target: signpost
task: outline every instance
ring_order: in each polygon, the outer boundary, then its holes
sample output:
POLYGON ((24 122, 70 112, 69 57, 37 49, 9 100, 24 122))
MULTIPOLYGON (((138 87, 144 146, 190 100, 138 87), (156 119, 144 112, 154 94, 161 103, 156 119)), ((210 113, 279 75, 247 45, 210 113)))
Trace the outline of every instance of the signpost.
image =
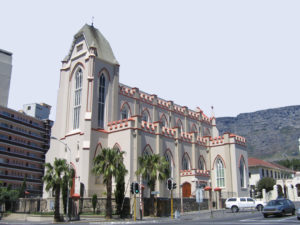
POLYGON ((203 201, 203 189, 199 188, 197 188, 196 191, 196 201, 199 205, 199 212, 200 210, 200 203, 204 202, 203 201))

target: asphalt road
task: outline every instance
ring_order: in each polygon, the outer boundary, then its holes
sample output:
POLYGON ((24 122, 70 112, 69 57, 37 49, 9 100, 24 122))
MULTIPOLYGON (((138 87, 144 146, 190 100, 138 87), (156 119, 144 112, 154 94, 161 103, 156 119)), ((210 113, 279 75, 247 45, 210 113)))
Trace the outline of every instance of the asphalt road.
MULTIPOLYGON (((285 224, 292 225, 299 225, 300 221, 297 220, 296 216, 291 216, 275 217, 264 218, 260 212, 240 212, 235 214, 228 212, 224 212, 224 214, 215 218, 210 218, 206 217, 204 218, 200 214, 194 213, 187 215, 185 215, 179 219, 172 220, 169 218, 164 218, 146 219, 142 221, 133 221, 129 220, 123 221, 103 222, 91 221, 84 221, 84 220, 58 224, 84 224, 88 225, 109 224, 119 225, 124 224, 140 224, 149 225, 153 224, 172 225, 180 224, 181 225, 243 225, 274 225, 281 225, 285 224)), ((34 222, 6 221, 0 221, 0 224, 20 225, 31 224, 37 225, 38 224, 51 224, 48 222, 34 222)))

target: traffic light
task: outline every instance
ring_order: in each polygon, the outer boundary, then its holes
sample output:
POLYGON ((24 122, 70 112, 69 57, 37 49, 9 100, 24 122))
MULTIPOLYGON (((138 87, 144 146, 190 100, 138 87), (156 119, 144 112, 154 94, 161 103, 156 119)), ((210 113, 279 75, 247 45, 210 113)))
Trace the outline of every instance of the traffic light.
POLYGON ((176 189, 177 186, 175 185, 177 185, 175 181, 173 184, 173 189, 176 189))
POLYGON ((130 188, 131 194, 134 194, 134 184, 136 184, 132 182, 130 188))
POLYGON ((173 186, 172 182, 173 183, 171 178, 170 177, 167 181, 167 186, 168 190, 171 190, 172 188, 172 184, 173 186))
POLYGON ((138 194, 139 192, 139 184, 137 183, 135 183, 135 187, 134 190, 135 194, 138 194))

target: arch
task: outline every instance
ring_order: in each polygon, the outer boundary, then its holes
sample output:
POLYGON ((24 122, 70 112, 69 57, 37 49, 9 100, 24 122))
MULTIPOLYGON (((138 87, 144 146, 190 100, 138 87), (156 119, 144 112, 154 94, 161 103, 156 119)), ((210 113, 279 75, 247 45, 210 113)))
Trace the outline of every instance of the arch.
POLYGON ((181 132, 184 132, 184 129, 183 124, 180 118, 178 118, 176 122, 176 127, 180 128, 181 132))
POLYGON ((83 69, 79 66, 78 66, 74 73, 75 74, 74 79, 75 80, 71 82, 73 87, 72 86, 73 100, 73 129, 77 129, 79 128, 80 118, 81 105, 82 93, 82 89, 83 73, 83 69))
POLYGON ((85 67, 83 63, 79 62, 77 62, 73 68, 70 74, 69 79, 69 83, 72 79, 74 73, 75 75, 75 70, 76 72, 78 68, 82 68, 82 70, 85 70, 85 67))
POLYGON ((239 165, 240 181, 241 187, 244 188, 246 187, 246 165, 243 155, 241 155, 239 161, 239 165))
POLYGON ((189 156, 187 152, 186 151, 183 155, 182 159, 182 163, 181 167, 182 165, 182 170, 190 170, 191 168, 191 161, 189 156))
POLYGON ((164 154, 165 156, 166 154, 170 155, 170 156, 173 166, 175 166, 174 158, 172 153, 170 149, 168 148, 167 148, 164 154))
POLYGON ((127 103, 129 102, 124 102, 121 107, 120 110, 121 119, 126 119, 131 117, 132 115, 131 109, 129 104, 127 103), (125 112, 124 110, 128 111, 126 112, 126 116, 125 113, 123 116, 124 111, 125 112))
POLYGON ((168 121, 164 113, 163 113, 160 118, 160 122, 162 123, 162 126, 167 127, 168 127, 168 121))
POLYGON ((98 105, 98 127, 103 128, 104 128, 105 107, 106 101, 106 99, 107 85, 105 73, 101 73, 99 77, 98 78, 98 97, 97 101, 98 105))
POLYGON ((220 158, 221 159, 225 169, 226 167, 226 165, 224 160, 221 155, 218 154, 215 158, 213 162, 213 165, 212 170, 214 170, 214 167, 217 159, 220 158))
POLYGON ((198 130, 196 125, 197 124, 193 123, 191 128, 191 132, 197 133, 197 129, 198 130))
POLYGON ((182 193, 183 197, 191 197, 191 184, 188 182, 186 182, 182 184, 182 193))
POLYGON ((215 163, 214 163, 216 166, 216 181, 217 187, 225 187, 225 174, 224 163, 222 159, 220 158, 222 157, 216 157, 215 163))
POLYGON ((118 151, 121 152, 122 151, 121 146, 120 147, 119 143, 115 143, 113 148, 116 149, 120 150, 118 151))
POLYGON ((98 74, 98 77, 102 76, 100 75, 102 74, 106 75, 108 79, 108 81, 111 81, 110 76, 110 74, 108 70, 104 67, 105 68, 102 68, 98 74))
POLYGON ((99 154, 102 149, 102 145, 101 142, 99 142, 96 147, 95 150, 94 154, 93 159, 95 158, 97 154, 99 154), (98 150, 99 150, 99 151, 98 152, 98 150))
POLYGON ((206 168, 206 163, 204 158, 203 155, 200 155, 198 161, 198 168, 201 170, 206 170, 207 166, 206 168))
POLYGON ((144 108, 141 114, 142 121, 150 122, 151 124, 152 121, 149 110, 147 109, 149 108, 144 108), (148 117, 149 118, 144 118, 144 115, 148 117))
POLYGON ((142 153, 143 157, 144 155, 148 155, 151 154, 149 155, 153 154, 153 151, 150 145, 148 143, 144 148, 142 153))
POLYGON ((210 130, 206 127, 204 127, 203 130, 203 136, 211 136, 211 134, 210 130))

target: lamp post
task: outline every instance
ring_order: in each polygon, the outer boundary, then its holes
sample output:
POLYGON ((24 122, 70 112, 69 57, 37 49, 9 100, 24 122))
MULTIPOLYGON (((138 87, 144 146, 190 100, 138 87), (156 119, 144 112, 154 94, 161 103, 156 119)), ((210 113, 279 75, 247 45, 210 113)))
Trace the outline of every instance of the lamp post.
MULTIPOLYGON (((63 144, 64 144, 66 153, 68 151, 69 151, 69 155, 68 164, 69 169, 70 169, 71 157, 71 150, 68 145, 64 142, 53 136, 49 137, 53 140, 55 140, 63 144)), ((67 184, 67 206, 66 208, 67 220, 70 221, 69 212, 69 184, 67 184)))

